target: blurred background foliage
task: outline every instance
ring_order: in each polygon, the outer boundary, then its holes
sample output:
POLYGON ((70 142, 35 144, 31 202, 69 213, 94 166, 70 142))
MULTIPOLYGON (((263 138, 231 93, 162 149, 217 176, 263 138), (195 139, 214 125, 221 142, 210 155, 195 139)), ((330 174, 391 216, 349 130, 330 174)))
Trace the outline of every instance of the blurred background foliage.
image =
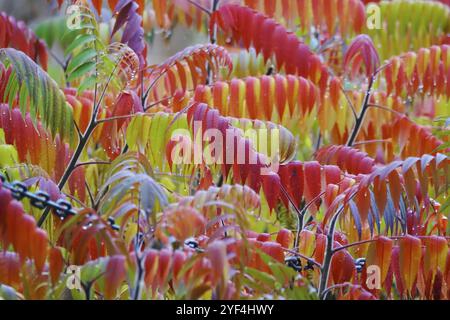
MULTIPOLYGON (((149 51, 149 62, 152 64, 157 64, 185 48, 195 43, 203 43, 207 42, 207 37, 203 34, 198 33, 194 30, 185 28, 182 26, 177 26, 170 36, 172 41, 166 41, 167 35, 162 33, 154 35, 150 42, 149 51)), ((46 0, 0 0, 0 11, 3 11, 19 20, 23 20, 30 26, 35 29, 38 24, 50 19, 55 19, 55 15, 61 15, 63 11, 56 9, 56 1, 50 2, 46 0)))

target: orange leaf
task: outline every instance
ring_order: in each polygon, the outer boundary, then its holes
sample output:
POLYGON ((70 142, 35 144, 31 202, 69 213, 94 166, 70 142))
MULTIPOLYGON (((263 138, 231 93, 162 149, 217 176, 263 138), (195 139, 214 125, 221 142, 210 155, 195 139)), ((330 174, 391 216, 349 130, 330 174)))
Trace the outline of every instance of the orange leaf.
POLYGON ((379 237, 376 241, 371 243, 368 250, 367 257, 367 261, 366 266, 378 266, 381 270, 381 281, 384 282, 388 273, 391 262, 392 253, 393 247, 393 242, 391 239, 384 237, 379 237))
POLYGON ((206 221, 204 217, 196 210, 192 208, 186 207, 188 208, 177 208, 172 210, 168 210, 164 215, 164 221, 167 226, 167 230, 169 234, 173 236, 178 240, 182 242, 188 238, 195 237, 203 233, 206 227, 206 221))
POLYGON ((407 291, 411 293, 418 274, 419 269, 422 255, 422 243, 420 239, 413 237, 408 235, 401 239, 399 243, 399 266, 400 276, 402 279, 407 291))
POLYGON ((428 283, 433 280, 434 277, 438 271, 444 272, 445 268, 448 250, 447 239, 443 237, 432 236, 424 239, 423 240, 425 248, 424 265, 424 271, 425 281, 428 283))
MULTIPOLYGON (((316 252, 321 250, 320 249, 320 245, 319 245, 315 247, 316 237, 312 231, 306 230, 302 230, 300 234, 299 243, 299 252, 304 255, 310 258, 313 254, 316 248, 316 252)), ((318 243, 320 242, 318 239, 318 243)), ((317 259, 317 255, 315 258, 317 259)))
POLYGON ((282 229, 278 232, 276 240, 279 244, 281 244, 283 248, 291 248, 292 245, 294 240, 294 236, 292 232, 289 230, 286 229, 282 229))
POLYGON ((102 7, 103 1, 101 0, 92 0, 92 2, 99 15, 101 15, 102 11, 102 7))
POLYGON ((367 223, 371 203, 370 194, 368 188, 364 187, 358 193, 356 199, 356 201, 363 225, 366 221, 367 223))
POLYGON ((108 4, 112 12, 114 12, 115 9, 119 0, 108 0, 108 4))

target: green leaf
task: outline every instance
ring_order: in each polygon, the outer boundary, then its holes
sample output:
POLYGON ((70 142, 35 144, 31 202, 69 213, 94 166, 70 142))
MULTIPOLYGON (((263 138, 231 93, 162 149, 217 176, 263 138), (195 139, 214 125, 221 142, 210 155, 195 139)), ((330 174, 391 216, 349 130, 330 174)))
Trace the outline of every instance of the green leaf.
POLYGON ((164 190, 158 182, 153 179, 153 174, 150 165, 143 155, 134 153, 129 153, 120 157, 114 161, 108 174, 109 179, 105 183, 99 194, 104 196, 101 198, 100 213, 110 215, 123 203, 130 202, 137 203, 148 218, 155 218, 152 214, 159 211, 164 207, 168 205, 168 199, 164 190))
POLYGON ((67 79, 68 82, 74 81, 76 79, 88 73, 93 69, 95 69, 96 65, 96 63, 94 62, 88 62, 80 66, 71 73, 70 74, 67 79))
POLYGON ((95 74, 93 75, 88 77, 84 79, 82 83, 81 82, 77 90, 77 91, 80 96, 84 92, 90 88, 94 88, 97 81, 96 75, 95 74))
POLYGON ((17 151, 14 146, 10 145, 2 144, 0 144, 0 167, 3 168, 7 166, 11 166, 19 162, 18 160, 18 156, 17 151))
POLYGON ((66 21, 65 17, 61 17, 53 17, 38 23, 34 29, 37 36, 45 41, 49 48, 53 47, 55 43, 60 44, 64 49, 67 45, 72 44, 73 38, 67 37, 63 37, 68 33, 69 29, 67 27, 66 21))
POLYGON ((447 208, 448 210, 450 207, 450 199, 447 199, 446 203, 442 206, 441 211, 443 212, 447 212, 447 208))
POLYGON ((97 37, 95 35, 89 34, 81 34, 83 35, 79 35, 68 47, 65 51, 65 55, 67 55, 71 53, 76 49, 80 47, 84 46, 95 41, 96 41, 97 37))
POLYGON ((74 70, 87 63, 94 62, 94 59, 97 55, 97 51, 89 48, 81 53, 82 54, 78 55, 71 60, 67 68, 67 72, 70 73, 74 71, 74 70))
POLYGON ((267 273, 260 271, 256 269, 250 268, 246 268, 246 273, 253 277, 256 282, 262 283, 269 287, 273 288, 275 286, 276 282, 276 281, 272 276, 267 273))

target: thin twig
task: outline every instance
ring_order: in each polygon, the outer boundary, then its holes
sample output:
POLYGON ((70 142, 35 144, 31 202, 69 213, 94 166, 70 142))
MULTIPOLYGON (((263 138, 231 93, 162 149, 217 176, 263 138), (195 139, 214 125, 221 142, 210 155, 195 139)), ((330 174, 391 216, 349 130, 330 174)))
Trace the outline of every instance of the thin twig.
POLYGON ((370 78, 369 83, 368 89, 367 89, 363 103, 360 115, 358 116, 353 130, 349 139, 347 143, 347 146, 352 147, 356 140, 358 136, 365 119, 365 117, 369 108, 369 103, 372 92, 372 90, 375 80, 375 75, 370 78))
POLYGON ((327 297, 330 292, 336 289, 341 289, 347 287, 353 286, 353 284, 351 283, 341 283, 343 284, 338 284, 331 286, 324 291, 323 296, 323 300, 326 300, 327 297))
POLYGON ((280 186, 283 193, 293 207, 297 214, 297 233, 296 238, 294 243, 294 247, 298 247, 299 236, 302 230, 303 230, 304 218, 304 213, 298 208, 297 207, 294 202, 291 198, 289 194, 286 190, 284 186, 280 183, 280 186))
POLYGON ((354 147, 359 146, 370 144, 386 143, 390 143, 391 141, 390 141, 386 139, 382 140, 371 140, 356 142, 353 145, 354 147))
POLYGON ((212 12, 208 9, 200 4, 192 0, 189 0, 187 1, 196 7, 210 16, 211 16, 212 12))
POLYGON ((317 153, 320 149, 322 142, 322 134, 320 128, 319 131, 318 136, 315 148, 315 153, 317 153))
POLYGON ((376 104, 369 104, 368 107, 375 108, 386 111, 393 113, 401 117, 405 115, 404 114, 395 110, 391 109, 387 107, 376 104))
POLYGON ((89 185, 85 180, 85 186, 88 192, 89 197, 91 202, 91 206, 94 207, 95 201, 91 190, 89 185))
POLYGON ((305 260, 319 268, 322 268, 322 265, 313 259, 306 256, 298 252, 292 250, 286 249, 282 249, 286 252, 293 255, 301 258, 305 260))
POLYGON ((93 165, 109 165, 112 163, 108 161, 90 161, 92 162, 88 162, 78 163, 75 167, 75 169, 79 167, 93 165))
POLYGON ((340 82, 340 88, 343 93, 345 98, 346 98, 347 102, 350 107, 356 122, 358 120, 358 116, 354 105, 349 96, 348 95, 348 94, 340 82))
POLYGON ((147 115, 152 116, 155 114, 151 113, 136 113, 134 114, 121 116, 117 116, 108 118, 102 119, 97 120, 97 124, 103 124, 101 123, 111 122, 119 120, 122 120, 131 119, 137 116, 143 115, 147 115))
POLYGON ((78 125, 75 120, 73 122, 77 132, 79 140, 81 140, 83 135, 78 125))
POLYGON ((333 251, 333 254, 343 250, 345 250, 353 247, 362 245, 374 242, 377 241, 374 239, 370 239, 372 240, 366 240, 353 243, 337 248, 336 247, 333 251))

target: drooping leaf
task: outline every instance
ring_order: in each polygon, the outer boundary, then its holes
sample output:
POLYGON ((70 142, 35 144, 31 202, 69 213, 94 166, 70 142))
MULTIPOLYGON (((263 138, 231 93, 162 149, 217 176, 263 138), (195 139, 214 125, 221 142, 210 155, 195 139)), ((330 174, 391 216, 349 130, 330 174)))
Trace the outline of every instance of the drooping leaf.
POLYGON ((257 53, 262 52, 266 60, 273 56, 275 57, 277 64, 277 69, 285 69, 287 74, 296 74, 312 80, 316 84, 320 84, 321 89, 325 89, 326 84, 328 80, 328 74, 326 66, 321 62, 319 57, 314 53, 293 33, 288 31, 274 20, 249 8, 231 4, 222 6, 219 11, 218 25, 237 42, 242 41, 246 48, 253 46, 257 53))
POLYGON ((100 211, 106 214, 111 215, 120 203, 127 201, 135 201, 140 204, 141 208, 148 219, 153 218, 152 216, 157 210, 165 207, 168 202, 166 193, 161 186, 152 177, 152 173, 148 163, 144 159, 142 155, 130 153, 116 159, 111 166, 109 178, 105 183, 100 193, 100 211), (130 190, 135 190, 138 194, 130 193, 130 190))
POLYGON ((74 133, 73 115, 72 110, 66 101, 63 93, 58 87, 56 83, 50 76, 23 53, 14 49, 0 49, 0 62, 11 67, 13 76, 9 78, 8 83, 14 83, 14 88, 5 94, 1 99, 9 100, 13 99, 21 92, 26 92, 27 99, 20 99, 19 104, 24 118, 28 107, 35 126, 39 119, 45 127, 48 128, 54 138, 59 134, 62 140, 67 140, 73 143, 74 133))
POLYGON ((197 45, 186 48, 152 69, 150 75, 149 89, 154 101, 164 101, 164 98, 169 99, 177 93, 177 91, 182 93, 189 89, 205 84, 210 71, 215 81, 219 79, 221 68, 224 68, 229 74, 233 68, 231 56, 225 48, 217 45, 209 44, 204 45, 197 45))
POLYGON ((60 277, 60 276, 64 269, 64 262, 62 254, 61 249, 56 247, 54 247, 50 249, 49 254, 49 264, 50 278, 52 285, 56 285, 60 277))
POLYGON ((380 237, 370 244, 368 251, 366 263, 367 263, 367 266, 376 266, 380 268, 381 272, 380 278, 381 282, 384 282, 387 276, 389 268, 391 264, 391 259, 393 247, 394 242, 390 239, 385 237, 380 237))
POLYGON ((142 68, 146 65, 146 61, 145 57, 146 53, 146 45, 144 39, 144 31, 142 25, 142 18, 138 11, 143 9, 144 4, 142 1, 124 0, 119 0, 112 12, 116 13, 116 21, 111 36, 117 33, 117 31, 125 25, 122 35, 121 43, 125 44, 133 50, 139 58, 140 63, 142 68))
POLYGON ((37 38, 34 32, 26 27, 25 23, 17 20, 3 12, 0 12, 0 48, 14 48, 24 53, 37 63, 45 70, 47 69, 48 57, 47 49, 43 41, 37 38))
POLYGON ((365 72, 364 73, 367 78, 369 78, 373 76, 377 70, 380 64, 380 59, 374 44, 369 36, 363 34, 356 37, 352 42, 346 52, 344 60, 344 67, 349 73, 353 77, 364 67, 365 72))
MULTIPOLYGON (((0 104, 0 129, 3 129, 5 136, 5 142, 16 147, 18 155, 18 159, 17 163, 27 163, 37 165, 41 168, 57 183, 62 176, 66 165, 68 164, 73 153, 70 149, 69 145, 65 143, 57 136, 54 142, 51 135, 42 125, 40 121, 37 121, 35 126, 29 113, 27 113, 24 120, 19 109, 15 108, 11 110, 6 104, 0 104)), ((84 168, 78 168, 74 175, 69 180, 69 188, 73 194, 77 193, 79 198, 83 201, 86 196, 86 192, 84 182, 84 168)))
POLYGON ((105 275, 105 299, 110 300, 114 299, 117 295, 117 291, 122 283, 125 279, 126 275, 126 261, 124 256, 116 255, 109 258, 106 266, 105 275))
POLYGON ((411 236, 407 236, 399 241, 399 261, 400 275, 408 292, 411 293, 413 289, 414 284, 417 279, 421 259, 422 255, 422 243, 420 239, 411 236))

